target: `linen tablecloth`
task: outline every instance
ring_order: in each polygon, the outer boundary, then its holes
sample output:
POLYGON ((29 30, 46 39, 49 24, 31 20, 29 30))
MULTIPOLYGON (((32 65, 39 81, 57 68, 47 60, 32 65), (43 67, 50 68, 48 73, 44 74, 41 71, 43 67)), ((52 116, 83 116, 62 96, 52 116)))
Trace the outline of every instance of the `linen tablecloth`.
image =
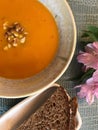
MULTIPOLYGON (((73 12, 75 18, 77 29, 77 45, 75 53, 72 61, 69 67, 65 73, 63 75, 57 82, 58 83, 62 86, 66 88, 66 89, 69 93, 72 96, 76 96, 76 89, 75 91, 74 87, 76 84, 76 82, 69 80, 71 79, 78 76, 80 74, 81 68, 81 67, 77 62, 76 58, 79 50, 79 46, 81 39, 82 30, 87 29, 85 28, 89 25, 94 25, 98 26, 98 0, 67 0, 73 12)), ((98 130, 98 100, 95 100, 95 101, 90 107, 83 98, 82 100, 78 99, 79 107, 79 111, 81 115, 83 123, 81 129, 82 130, 98 130)), ((7 111, 9 109, 16 104, 22 100, 23 99, 4 99, 0 98, 0 115, 7 111)))

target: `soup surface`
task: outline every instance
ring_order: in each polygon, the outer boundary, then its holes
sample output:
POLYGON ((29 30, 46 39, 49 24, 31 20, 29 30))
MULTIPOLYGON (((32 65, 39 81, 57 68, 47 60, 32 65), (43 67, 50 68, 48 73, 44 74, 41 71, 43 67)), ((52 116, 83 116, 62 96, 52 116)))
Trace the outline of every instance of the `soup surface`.
MULTIPOLYGON (((38 73, 48 66, 53 59, 56 53, 58 46, 58 30, 56 24, 56 23, 53 17, 46 7, 36 0, 0 0, 0 76, 13 79, 30 77, 38 73), (24 42, 21 42, 21 44, 13 44, 10 40, 10 35, 8 31, 14 31, 12 30, 16 27, 11 28, 14 23, 19 23, 23 27, 22 31, 26 32, 24 42), (5 35, 7 34, 8 36, 5 35)), ((12 35, 12 37, 14 37, 16 41, 15 42, 17 41, 17 38, 12 35)))

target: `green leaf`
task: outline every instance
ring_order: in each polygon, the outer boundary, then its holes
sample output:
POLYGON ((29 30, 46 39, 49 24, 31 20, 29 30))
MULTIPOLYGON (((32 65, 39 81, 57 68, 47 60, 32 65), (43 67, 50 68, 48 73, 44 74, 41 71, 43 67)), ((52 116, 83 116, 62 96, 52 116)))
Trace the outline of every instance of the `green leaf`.
POLYGON ((89 31, 85 31, 82 36, 83 39, 84 37, 87 38, 91 39, 93 41, 98 41, 98 39, 97 35, 89 31))
POLYGON ((95 71, 95 70, 91 68, 92 69, 86 70, 88 71, 84 73, 78 81, 80 83, 85 83, 87 79, 91 78, 89 77, 93 77, 92 76, 95 71))
POLYGON ((92 26, 88 26, 88 30, 93 33, 96 37, 97 39, 98 37, 98 27, 92 26))
POLYGON ((98 28, 94 26, 88 26, 87 30, 84 30, 84 32, 82 36, 84 42, 85 41, 92 41, 90 42, 98 41, 98 28))
POLYGON ((84 37, 88 37, 89 35, 88 36, 88 31, 84 31, 83 36, 82 34, 83 39, 84 37))
POLYGON ((83 73, 79 75, 78 76, 71 79, 69 80, 77 82, 77 84, 81 84, 85 83, 87 79, 91 78, 92 76, 95 71, 95 70, 91 68, 92 69, 90 69, 83 73))

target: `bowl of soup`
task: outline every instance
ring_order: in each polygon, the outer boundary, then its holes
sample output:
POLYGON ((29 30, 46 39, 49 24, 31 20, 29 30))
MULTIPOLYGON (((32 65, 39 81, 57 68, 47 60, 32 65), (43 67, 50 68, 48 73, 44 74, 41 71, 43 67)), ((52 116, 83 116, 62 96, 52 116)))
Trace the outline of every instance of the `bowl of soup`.
POLYGON ((8 0, 0 1, 0 58, 0 97, 11 98, 17 98, 29 96, 34 94, 50 86, 57 81, 66 70, 70 63, 75 50, 76 42, 76 28, 74 18, 71 10, 66 0, 30 0, 26 1, 22 0, 8 0))

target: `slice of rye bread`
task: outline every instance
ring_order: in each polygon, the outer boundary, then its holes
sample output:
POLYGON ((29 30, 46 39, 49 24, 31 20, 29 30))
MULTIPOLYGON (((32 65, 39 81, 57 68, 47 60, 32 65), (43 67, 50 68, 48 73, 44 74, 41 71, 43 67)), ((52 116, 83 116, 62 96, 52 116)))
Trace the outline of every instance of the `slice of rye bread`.
POLYGON ((77 99, 75 97, 71 99, 70 98, 66 92, 63 87, 58 87, 55 93, 45 102, 43 106, 42 106, 27 120, 18 128, 16 129, 19 130, 75 130, 76 128, 76 120, 77 104, 77 99))

